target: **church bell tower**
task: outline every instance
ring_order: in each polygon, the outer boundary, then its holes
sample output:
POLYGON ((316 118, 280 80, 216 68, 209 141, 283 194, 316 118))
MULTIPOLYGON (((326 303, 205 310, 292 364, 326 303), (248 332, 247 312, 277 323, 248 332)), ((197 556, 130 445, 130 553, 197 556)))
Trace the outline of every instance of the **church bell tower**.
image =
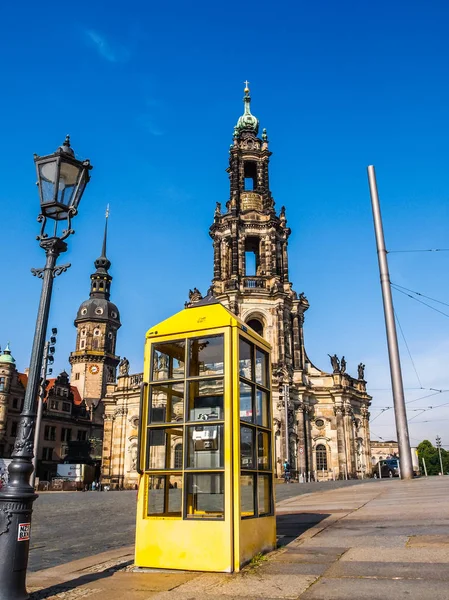
POLYGON ((292 464, 298 442, 304 444, 304 433, 297 434, 297 419, 302 420, 303 403, 299 392, 303 387, 305 367, 307 359, 304 347, 303 334, 304 312, 310 307, 306 297, 295 292, 289 279, 288 254, 288 241, 291 231, 288 227, 285 206, 277 212, 269 183, 269 162, 271 154, 266 128, 259 137, 259 121, 251 112, 251 97, 247 81, 243 101, 245 110, 234 128, 233 141, 229 151, 229 165, 230 195, 224 213, 217 202, 213 223, 210 229, 214 250, 214 273, 212 289, 214 296, 270 343, 272 347, 273 396, 272 400, 274 420, 277 427, 276 452, 279 470, 282 457, 289 456, 292 464))
POLYGON ((250 91, 247 84, 244 91, 244 112, 234 128, 233 142, 229 151, 229 164, 230 196, 223 214, 220 203, 216 206, 214 222, 210 229, 214 247, 214 267, 213 292, 218 299, 272 344, 274 369, 283 374, 282 379, 291 379, 294 370, 303 369, 305 359, 302 338, 303 314, 309 305, 303 294, 298 297, 289 280, 288 257, 288 239, 291 232, 287 225, 285 206, 277 213, 269 184, 269 160, 271 155, 266 128, 262 130, 262 136, 258 137, 259 121, 250 111, 251 100, 250 91))
POLYGON ((120 359, 116 354, 116 344, 117 332, 121 325, 119 312, 117 306, 110 301, 110 293, 112 277, 109 273, 111 263, 106 254, 108 212, 107 210, 103 243, 101 255, 94 263, 96 270, 91 276, 91 287, 89 299, 83 302, 80 306, 74 323, 77 329, 76 350, 70 354, 71 374, 71 385, 76 386, 81 396, 90 408, 96 408, 106 392, 106 384, 116 382, 116 369, 120 359))

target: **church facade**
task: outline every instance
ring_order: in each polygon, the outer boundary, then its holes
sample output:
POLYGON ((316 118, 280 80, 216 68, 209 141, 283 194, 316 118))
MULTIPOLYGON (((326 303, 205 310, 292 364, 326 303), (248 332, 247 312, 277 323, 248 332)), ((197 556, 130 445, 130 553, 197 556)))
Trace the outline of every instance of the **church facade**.
MULTIPOLYGON (((283 463, 286 459, 299 479, 326 479, 369 476, 371 469, 371 453, 369 435, 369 409, 371 398, 367 392, 363 363, 358 364, 356 377, 349 376, 345 359, 332 355, 330 372, 319 369, 308 359, 304 339, 304 322, 309 303, 305 295, 294 290, 289 278, 288 242, 291 231, 287 224, 285 206, 277 212, 269 183, 269 162, 271 154, 266 129, 259 138, 259 120, 251 113, 249 88, 244 89, 244 112, 234 129, 233 142, 229 152, 230 195, 224 209, 217 203, 210 235, 213 241, 213 281, 209 292, 271 343, 272 349, 272 406, 276 435, 276 457, 277 473, 281 476, 283 463)), ((103 482, 114 487, 134 487, 138 480, 136 465, 139 412, 139 393, 142 374, 129 374, 129 365, 125 359, 120 363, 118 380, 106 378, 103 398, 104 432, 102 471, 103 482)), ((203 298, 196 288, 189 295, 190 305, 203 298)), ((118 357, 109 357, 109 364, 118 364, 118 357)), ((71 383, 76 384, 76 374, 71 383)))

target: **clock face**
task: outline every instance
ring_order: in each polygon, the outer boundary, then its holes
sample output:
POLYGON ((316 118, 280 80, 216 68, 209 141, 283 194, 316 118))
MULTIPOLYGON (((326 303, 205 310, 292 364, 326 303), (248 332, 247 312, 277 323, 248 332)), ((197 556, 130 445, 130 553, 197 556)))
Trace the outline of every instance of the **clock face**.
POLYGON ((89 367, 89 371, 90 373, 95 375, 95 374, 99 373, 99 369, 98 365, 92 365, 89 367))

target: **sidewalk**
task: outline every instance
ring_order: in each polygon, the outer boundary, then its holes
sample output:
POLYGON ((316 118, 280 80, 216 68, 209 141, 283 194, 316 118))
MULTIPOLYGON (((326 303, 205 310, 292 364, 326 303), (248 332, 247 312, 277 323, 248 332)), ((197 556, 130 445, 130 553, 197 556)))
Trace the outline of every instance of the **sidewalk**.
POLYGON ((158 571, 134 572, 133 567, 133 547, 123 548, 30 574, 28 578, 28 587, 32 600, 74 600, 80 598, 99 600, 163 598, 213 600, 217 598, 300 598, 304 600, 377 600, 381 598, 419 600, 449 600, 449 477, 436 477, 405 482, 390 480, 304 495, 282 501, 277 505, 279 549, 247 566, 241 573, 232 575, 158 571))

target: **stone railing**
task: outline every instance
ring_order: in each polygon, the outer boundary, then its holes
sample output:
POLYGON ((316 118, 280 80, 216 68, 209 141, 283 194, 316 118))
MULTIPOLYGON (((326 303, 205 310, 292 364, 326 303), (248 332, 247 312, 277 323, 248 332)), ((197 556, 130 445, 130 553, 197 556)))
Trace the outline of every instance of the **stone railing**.
POLYGON ((266 282, 265 280, 258 277, 252 277, 248 278, 244 278, 243 282, 243 286, 244 288, 253 289, 266 289, 266 282))
POLYGON ((117 382, 119 388, 139 387, 143 380, 143 373, 137 373, 139 374, 123 375, 119 375, 117 382))
POLYGON ((143 379, 143 373, 139 373, 139 374, 130 375, 129 378, 129 385, 132 386, 138 386, 142 383, 143 379))

